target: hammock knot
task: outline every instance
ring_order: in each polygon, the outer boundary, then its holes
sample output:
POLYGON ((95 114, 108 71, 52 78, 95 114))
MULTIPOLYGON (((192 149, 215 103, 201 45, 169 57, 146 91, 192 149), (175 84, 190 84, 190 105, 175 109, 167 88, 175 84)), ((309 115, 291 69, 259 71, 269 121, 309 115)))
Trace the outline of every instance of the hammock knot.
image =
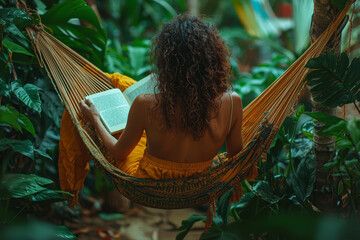
POLYGON ((215 194, 213 194, 209 193, 209 204, 207 212, 207 217, 205 225, 205 232, 209 232, 208 231, 211 226, 213 221, 213 217, 215 216, 216 218, 216 209, 215 194))
POLYGON ((243 190, 241 182, 242 182, 240 178, 238 177, 240 176, 237 176, 235 181, 235 185, 234 183, 231 199, 230 202, 233 203, 240 201, 240 200, 243 195, 243 190))

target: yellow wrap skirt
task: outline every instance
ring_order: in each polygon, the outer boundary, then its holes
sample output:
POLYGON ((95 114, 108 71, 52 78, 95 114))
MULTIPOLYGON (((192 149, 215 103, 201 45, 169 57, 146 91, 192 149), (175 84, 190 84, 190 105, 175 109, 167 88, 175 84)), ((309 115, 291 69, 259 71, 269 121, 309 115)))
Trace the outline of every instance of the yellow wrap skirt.
MULTIPOLYGON (((65 109, 63 114, 60 131, 59 154, 58 166, 59 170, 59 178, 61 189, 69 192, 74 195, 73 200, 78 201, 78 191, 83 188, 85 179, 89 169, 88 161, 92 158, 88 150, 82 141, 77 130, 74 126, 69 115, 65 109)), ((196 163, 178 163, 160 159, 151 155, 146 149, 146 135, 144 133, 139 142, 132 152, 128 155, 124 161, 116 163, 116 167, 129 174, 139 178, 165 179, 172 178, 180 178, 189 176, 210 167, 212 160, 206 162, 196 163)), ((118 73, 107 74, 110 78, 114 87, 118 88, 122 91, 136 82, 132 79, 118 73)), ((119 135, 114 137, 119 137, 119 135)))

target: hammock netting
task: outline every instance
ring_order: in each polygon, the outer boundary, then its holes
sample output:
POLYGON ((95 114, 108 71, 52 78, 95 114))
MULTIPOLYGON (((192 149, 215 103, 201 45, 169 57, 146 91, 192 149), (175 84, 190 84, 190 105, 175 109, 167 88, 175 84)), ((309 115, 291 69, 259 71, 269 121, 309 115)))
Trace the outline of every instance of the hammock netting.
MULTIPOLYGON (((89 123, 85 124, 79 119, 79 103, 85 96, 113 88, 110 80, 102 71, 44 30, 41 24, 34 25, 25 28, 32 41, 40 65, 45 68, 62 102, 69 113, 83 141, 92 155, 96 165, 105 177, 125 196, 135 202, 146 206, 165 209, 184 208, 191 207, 210 202, 208 213, 209 220, 207 224, 211 224, 212 214, 215 210, 214 203, 216 198, 227 191, 233 188, 232 195, 232 201, 238 201, 242 195, 241 181, 253 175, 259 160, 266 156, 266 153, 275 137, 279 127, 287 116, 292 114, 297 103, 297 97, 305 84, 304 79, 309 70, 305 66, 309 59, 320 55, 329 40, 335 32, 345 16, 352 3, 350 1, 322 34, 307 50, 299 59, 295 62, 272 84, 257 98, 244 109, 243 122, 243 131, 244 149, 238 154, 217 166, 186 178, 157 180, 137 178, 126 173, 115 167, 114 160, 106 150, 94 129, 89 123)), ((29 12, 26 6, 21 6, 25 11, 29 12)))

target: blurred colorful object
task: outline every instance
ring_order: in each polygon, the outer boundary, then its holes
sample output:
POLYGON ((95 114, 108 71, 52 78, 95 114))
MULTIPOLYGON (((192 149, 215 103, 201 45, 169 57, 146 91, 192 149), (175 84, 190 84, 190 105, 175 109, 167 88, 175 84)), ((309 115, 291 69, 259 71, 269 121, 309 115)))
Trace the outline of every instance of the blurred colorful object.
POLYGON ((290 19, 283 19, 276 17, 272 9, 268 0, 233 0, 233 4, 235 8, 237 14, 241 22, 245 28, 248 33, 252 36, 260 38, 271 36, 278 36, 282 31, 287 30, 293 27, 293 21, 290 19))

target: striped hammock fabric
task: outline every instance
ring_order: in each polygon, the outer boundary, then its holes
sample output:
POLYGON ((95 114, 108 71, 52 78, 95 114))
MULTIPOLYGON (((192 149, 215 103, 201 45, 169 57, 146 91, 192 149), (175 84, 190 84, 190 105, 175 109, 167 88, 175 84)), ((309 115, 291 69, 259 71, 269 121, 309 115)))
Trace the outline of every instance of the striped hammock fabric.
POLYGON ((205 170, 201 173, 186 178, 176 179, 157 180, 137 178, 123 172, 115 167, 114 161, 106 150, 91 126, 87 125, 82 125, 79 119, 79 102, 87 95, 113 88, 109 79, 103 72, 48 33, 44 29, 41 25, 27 27, 27 31, 33 43, 40 65, 45 68, 59 96, 69 113, 75 126, 94 159, 96 165, 107 179, 125 196, 135 202, 147 206, 164 209, 193 207, 205 203, 210 203, 206 228, 211 225, 215 199, 232 188, 232 201, 238 201, 242 195, 241 181, 254 175, 257 163, 266 153, 277 132, 279 127, 287 116, 292 114, 297 102, 297 96, 304 86, 304 79, 309 70, 305 66, 309 59, 319 55, 343 19, 351 5, 350 2, 345 8, 323 33, 296 62, 258 97, 244 109, 243 134, 245 148, 241 152, 214 168, 205 170))

